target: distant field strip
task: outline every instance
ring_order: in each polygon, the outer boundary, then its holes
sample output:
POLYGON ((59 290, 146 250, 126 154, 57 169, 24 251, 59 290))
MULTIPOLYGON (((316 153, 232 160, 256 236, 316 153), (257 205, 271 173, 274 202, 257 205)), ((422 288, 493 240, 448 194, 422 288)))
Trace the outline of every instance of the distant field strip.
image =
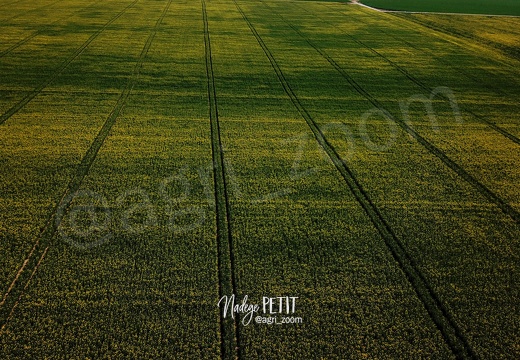
POLYGON ((63 72, 71 62, 75 60, 100 34, 124 14, 129 9, 136 4, 140 0, 135 0, 112 18, 92 35, 90 36, 88 40, 71 55, 67 60, 60 64, 48 78, 16 104, 0 116, 0 125, 4 124, 6 121, 19 111, 39 94, 44 89, 63 73, 63 72))
POLYGON ((38 267, 43 260, 48 250, 51 241, 61 223, 61 218, 68 209, 83 180, 87 174, 112 127, 115 123, 139 77, 140 70, 163 19, 171 4, 172 0, 169 0, 160 17, 157 21, 143 48, 125 88, 119 98, 116 105, 110 114, 76 170, 76 174, 69 184, 67 189, 49 217, 49 219, 42 230, 39 238, 35 241, 34 245, 16 275, 8 290, 3 296, 2 302, 0 304, 2 327, 0 331, 3 331, 8 321, 12 316, 19 300, 38 267), (30 276, 26 270, 27 266, 31 269, 30 276))
MULTIPOLYGON (((477 357, 461 331, 424 277, 415 266, 413 261, 395 234, 372 201, 346 163, 327 140, 311 116, 298 99, 277 63, 273 55, 239 5, 235 0, 236 5, 271 63, 285 91, 309 126, 320 145, 324 149, 367 214, 381 235, 395 259, 411 283, 433 320, 440 330, 456 356, 465 359, 473 359, 477 357)), ((336 66, 335 62, 316 47, 314 48, 318 51, 336 66)))
MULTIPOLYGON (((231 217, 223 147, 219 121, 217 97, 213 67, 210 35, 205 0, 201 0, 204 29, 205 58, 208 93, 208 102, 211 131, 215 202, 216 212, 218 258, 219 298, 237 293, 233 242, 231 228, 231 217)), ((220 320, 221 332, 221 358, 226 359, 242 358, 239 331, 240 317, 236 316, 234 321, 222 319, 220 320)))

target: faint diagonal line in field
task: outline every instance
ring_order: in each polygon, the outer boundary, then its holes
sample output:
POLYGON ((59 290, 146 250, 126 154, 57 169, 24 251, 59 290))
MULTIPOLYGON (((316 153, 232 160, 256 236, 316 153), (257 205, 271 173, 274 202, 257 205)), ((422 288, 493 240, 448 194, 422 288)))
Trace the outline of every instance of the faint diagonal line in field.
MULTIPOLYGON (((40 34, 46 30, 39 30, 34 32, 30 35, 20 40, 19 41, 0 53, 0 58, 3 57, 11 52, 29 41, 35 37, 40 34)), ((59 19, 49 25, 52 25, 56 23, 62 19, 59 19)), ((50 26, 46 26, 46 28, 50 28, 50 26)))
MULTIPOLYGON (((472 43, 495 51, 499 51, 509 59, 515 62, 520 61, 520 52, 517 46, 511 46, 503 44, 490 40, 484 38, 480 38, 466 31, 446 28, 431 22, 418 19, 418 18, 406 16, 404 13, 388 13, 392 16, 420 25, 436 32, 442 33, 451 37, 458 39, 464 39, 472 43)), ((515 66, 504 61, 499 62, 514 69, 518 67, 518 65, 515 66)))
POLYGON ((10 311, 5 321, 0 329, 0 336, 2 333, 6 325, 11 319, 14 316, 15 310, 18 304, 21 300, 25 291, 28 287, 32 279, 36 273, 47 253, 49 249, 48 245, 44 250, 42 255, 41 255, 30 276, 15 302, 10 311))
POLYGON ((344 179, 352 193, 365 211, 382 237, 390 252, 404 273, 435 324, 443 336, 446 342, 456 356, 463 359, 473 359, 477 358, 462 332, 419 269, 389 225, 357 179, 352 171, 341 158, 335 149, 328 141, 312 117, 303 106, 290 86, 276 60, 263 40, 236 1, 234 0, 236 6, 270 62, 283 88, 293 104, 309 126, 319 144, 324 150, 344 179))
MULTIPOLYGON (((233 239, 231 229, 231 218, 223 148, 221 139, 217 100, 210 39, 206 4, 205 0, 201 0, 204 28, 205 61, 206 67, 209 112, 211 131, 211 139, 216 213, 217 233, 217 259, 219 286, 219 298, 232 295, 237 293, 233 239)), ((220 320, 221 354, 221 359, 229 359, 242 358, 241 353, 239 325, 239 317, 235 316, 233 321, 226 322, 222 316, 220 320)))
MULTIPOLYGON (((516 27, 518 26, 518 22, 516 21, 511 21, 511 19, 509 18, 502 18, 501 21, 508 24, 512 27, 516 27)), ((520 32, 517 31, 517 32, 512 31, 512 29, 507 30, 517 35, 520 35, 520 32)))
POLYGON ((29 1, 27 0, 18 0, 5 4, 2 5, 4 6, 8 6, 18 3, 26 1, 29 1))
POLYGON ((129 9, 136 4, 140 0, 134 0, 133 2, 112 18, 92 35, 89 38, 84 44, 80 47, 66 60, 43 82, 16 104, 0 116, 0 125, 4 124, 8 119, 19 111, 33 99, 46 87, 52 83, 57 78, 58 78, 68 65, 80 55, 102 32, 125 13, 129 9))
POLYGON ((5 328, 9 319, 11 319, 15 309, 24 292, 27 288, 37 269, 43 261, 50 243, 60 225, 62 219, 69 208, 85 177, 89 171, 100 149, 121 112, 130 94, 139 78, 140 72, 142 66, 157 32, 173 0, 169 0, 162 12, 154 27, 149 35, 124 89, 117 102, 98 134, 87 151, 77 169, 75 175, 69 183, 67 188, 50 215, 42 231, 40 236, 36 241, 8 289, 0 303, 0 321, 2 321, 2 326, 0 329, 0 336, 5 328), (32 267, 33 270, 29 276, 25 270, 32 267), (40 255, 39 247, 46 247, 40 255), (60 219, 58 213, 60 209, 63 210, 60 219), (20 290, 20 284, 25 284, 20 290), (12 302, 12 305, 6 306, 12 302))
POLYGON ((0 58, 1 58, 8 54, 17 48, 23 45, 29 41, 47 30, 52 29, 52 26, 65 18, 69 18, 75 14, 79 12, 83 11, 93 6, 98 3, 104 0, 98 0, 85 7, 77 10, 60 18, 49 24, 46 24, 42 29, 34 31, 33 33, 15 43, 5 50, 0 53, 0 58))
POLYGON ((6 22, 17 18, 21 17, 29 13, 41 10, 45 8, 50 7, 58 3, 62 2, 61 0, 57 0, 53 2, 42 6, 40 7, 28 10, 22 13, 11 17, 2 21, 6 22))

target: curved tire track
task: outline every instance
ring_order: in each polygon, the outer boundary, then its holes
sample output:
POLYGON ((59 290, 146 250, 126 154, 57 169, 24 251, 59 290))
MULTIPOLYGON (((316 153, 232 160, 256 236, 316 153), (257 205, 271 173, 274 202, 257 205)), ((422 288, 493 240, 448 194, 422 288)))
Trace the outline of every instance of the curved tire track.
POLYGON ((161 23, 173 0, 169 0, 160 17, 157 21, 146 41, 143 48, 123 91, 120 95, 116 104, 108 116, 104 124, 84 156, 77 168, 76 173, 69 183, 61 198, 57 203, 49 217, 39 237, 35 242, 0 303, 0 337, 13 315, 16 308, 24 293, 45 257, 62 220, 69 208, 84 179, 88 173, 99 151, 125 105, 128 98, 139 78, 141 68, 161 23))
POLYGON ((269 49, 237 2, 233 0, 237 8, 269 60, 284 90, 291 101, 310 128, 319 144, 324 150, 342 176, 355 197, 362 207, 378 231, 392 255, 410 282, 418 297, 422 302, 431 318, 441 333, 446 342, 458 359, 473 359, 478 358, 461 330, 454 320, 452 316, 440 300, 417 266, 378 209, 357 179, 352 171, 342 159, 335 149, 328 141, 312 117, 298 99, 269 49))

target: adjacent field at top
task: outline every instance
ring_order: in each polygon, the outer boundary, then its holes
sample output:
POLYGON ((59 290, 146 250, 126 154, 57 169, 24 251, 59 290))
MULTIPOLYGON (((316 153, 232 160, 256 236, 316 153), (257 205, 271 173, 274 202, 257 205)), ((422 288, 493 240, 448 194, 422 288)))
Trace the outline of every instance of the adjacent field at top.
POLYGON ((379 9, 404 11, 423 12, 455 13, 472 14, 511 15, 520 16, 520 3, 515 0, 481 0, 477 1, 471 0, 460 0, 456 1, 444 0, 424 0, 420 1, 410 0, 361 0, 362 3, 379 9))
POLYGON ((325 2, 216 0, 206 1, 177 0, 43 1, 0 1, 0 20, 0 355, 1 359, 38 358, 329 359, 396 358, 487 359, 520 357, 519 291, 520 209, 520 124, 518 120, 520 87, 518 19, 382 13, 359 6, 325 2), (302 324, 242 324, 243 316, 223 318, 218 299, 233 292, 240 302, 246 294, 250 303, 261 303, 262 296, 297 296, 296 313, 302 324))

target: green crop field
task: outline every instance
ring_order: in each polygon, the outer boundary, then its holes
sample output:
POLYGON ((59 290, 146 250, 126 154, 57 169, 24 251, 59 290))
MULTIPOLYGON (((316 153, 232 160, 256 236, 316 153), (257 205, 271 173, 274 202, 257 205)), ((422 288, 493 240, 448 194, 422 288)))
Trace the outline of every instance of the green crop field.
MULTIPOLYGON (((250 0, 0 0, 0 171, 0 359, 520 359, 520 125, 520 18, 378 12, 355 4, 328 2, 250 0)), ((435 2, 435 10, 458 11, 435 2)))
POLYGON ((509 15, 520 16, 520 2, 516 0, 458 0, 456 1, 448 0, 361 0, 362 3, 379 9, 422 12, 435 12, 454 13, 477 14, 504 15, 509 15))

